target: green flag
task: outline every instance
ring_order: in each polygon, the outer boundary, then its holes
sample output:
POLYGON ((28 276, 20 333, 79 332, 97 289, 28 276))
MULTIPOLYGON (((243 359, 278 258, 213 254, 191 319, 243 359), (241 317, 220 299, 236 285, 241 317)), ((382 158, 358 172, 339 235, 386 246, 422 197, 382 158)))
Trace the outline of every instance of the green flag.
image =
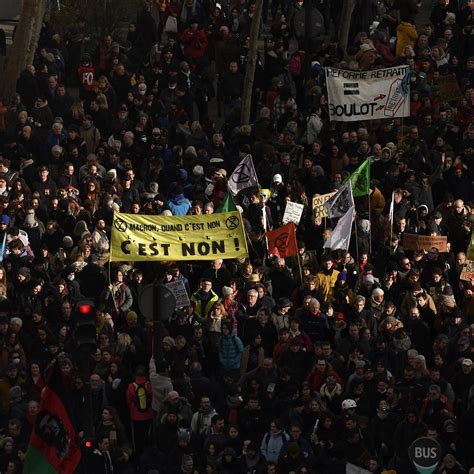
POLYGON ((366 159, 352 174, 348 179, 350 179, 352 183, 352 188, 354 198, 355 197, 367 195, 370 193, 370 159, 366 159))
POLYGON ((237 209, 231 193, 229 192, 228 191, 224 199, 221 204, 217 209, 216 211, 217 213, 228 212, 237 211, 237 209))

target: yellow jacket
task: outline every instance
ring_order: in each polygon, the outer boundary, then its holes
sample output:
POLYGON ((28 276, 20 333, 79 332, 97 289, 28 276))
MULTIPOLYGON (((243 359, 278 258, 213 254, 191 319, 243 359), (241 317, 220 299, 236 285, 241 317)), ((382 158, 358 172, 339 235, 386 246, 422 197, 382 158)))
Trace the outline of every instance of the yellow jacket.
POLYGON ((195 307, 194 310, 194 315, 202 322, 208 319, 208 317, 211 311, 213 306, 219 299, 218 295, 211 289, 210 291, 211 295, 204 308, 203 306, 203 302, 200 296, 200 290, 197 290, 191 297, 191 301, 194 302, 195 307))
POLYGON ((339 274, 339 271, 331 269, 329 274, 323 271, 316 274, 316 290, 322 293, 323 301, 328 302, 333 302, 333 290, 339 274))
POLYGON ((415 26, 410 23, 402 21, 397 27, 396 31, 397 31, 396 56, 398 57, 402 56, 405 46, 410 46, 414 47, 416 43, 418 36, 415 26))

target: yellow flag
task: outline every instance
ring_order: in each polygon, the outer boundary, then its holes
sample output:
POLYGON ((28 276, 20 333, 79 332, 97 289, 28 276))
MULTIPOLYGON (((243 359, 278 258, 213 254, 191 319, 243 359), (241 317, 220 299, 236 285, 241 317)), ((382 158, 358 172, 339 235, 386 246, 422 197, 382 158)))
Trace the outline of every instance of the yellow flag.
POLYGON ((174 217, 138 215, 115 213, 112 228, 110 261, 154 261, 207 260, 241 258, 248 257, 248 252, 241 215, 238 211, 223 213, 217 213, 209 215, 174 217))

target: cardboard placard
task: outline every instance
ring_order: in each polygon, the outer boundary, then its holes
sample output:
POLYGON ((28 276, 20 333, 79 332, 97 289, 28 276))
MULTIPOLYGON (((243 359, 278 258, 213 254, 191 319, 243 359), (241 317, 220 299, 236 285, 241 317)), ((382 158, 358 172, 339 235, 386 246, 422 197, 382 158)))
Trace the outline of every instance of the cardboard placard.
POLYGON ((447 252, 447 236, 429 236, 413 234, 408 234, 404 233, 403 236, 403 250, 411 250, 415 251, 420 250, 424 250, 428 251, 436 247, 441 254, 447 252))
POLYGON ((333 192, 322 195, 317 194, 313 195, 312 201, 313 217, 316 218, 323 218, 328 217, 328 209, 324 205, 330 198, 336 194, 336 192, 333 192))
POLYGON ((460 280, 467 281, 471 282, 470 281, 474 280, 474 261, 470 260, 466 260, 466 261, 460 276, 460 280))
POLYGON ((282 223, 285 224, 292 221, 295 225, 299 224, 303 212, 304 206, 303 204, 296 203, 288 201, 286 205, 282 223))
POLYGON ((177 280, 166 284, 165 286, 174 294, 176 301, 176 308, 186 307, 190 305, 190 301, 183 280, 177 280))

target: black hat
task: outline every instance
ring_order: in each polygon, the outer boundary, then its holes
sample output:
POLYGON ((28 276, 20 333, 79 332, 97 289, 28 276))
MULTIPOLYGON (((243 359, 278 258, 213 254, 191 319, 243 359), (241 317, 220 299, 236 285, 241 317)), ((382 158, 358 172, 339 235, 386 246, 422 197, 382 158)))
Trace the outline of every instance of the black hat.
POLYGON ((290 307, 290 309, 293 305, 289 298, 285 297, 282 297, 278 299, 277 307, 279 308, 290 307))

